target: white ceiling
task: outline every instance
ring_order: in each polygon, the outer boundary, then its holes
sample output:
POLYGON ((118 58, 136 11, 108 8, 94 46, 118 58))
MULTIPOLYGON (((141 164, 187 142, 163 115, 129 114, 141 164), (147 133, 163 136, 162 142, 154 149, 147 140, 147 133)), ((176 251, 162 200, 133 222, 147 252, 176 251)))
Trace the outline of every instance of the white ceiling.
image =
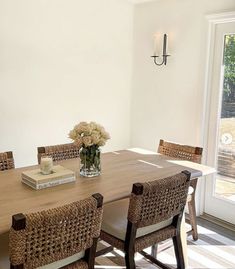
POLYGON ((148 2, 158 1, 160 0, 127 0, 130 2, 136 4, 148 2))

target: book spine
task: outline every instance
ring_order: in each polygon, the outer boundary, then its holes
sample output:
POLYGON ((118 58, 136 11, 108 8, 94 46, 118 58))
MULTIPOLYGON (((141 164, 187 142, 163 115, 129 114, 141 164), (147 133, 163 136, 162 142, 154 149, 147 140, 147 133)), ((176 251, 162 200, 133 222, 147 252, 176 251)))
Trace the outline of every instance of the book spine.
POLYGON ((36 187, 38 189, 42 189, 55 186, 62 184, 73 182, 75 181, 75 177, 69 177, 71 178, 66 178, 58 180, 54 180, 50 182, 37 184, 36 187))
POLYGON ((22 179, 28 180, 32 182, 34 184, 36 184, 36 180, 35 180, 32 178, 22 173, 22 179))
POLYGON ((26 179, 22 178, 22 182, 27 185, 34 189, 36 189, 36 185, 35 184, 31 182, 26 179))
POLYGON ((23 178, 22 177, 22 182, 26 184, 34 189, 39 190, 37 189, 42 189, 55 186, 67 183, 73 182, 75 181, 75 177, 73 176, 74 177, 70 177, 54 181, 45 183, 35 184, 30 181, 30 180, 23 178))
POLYGON ((70 173, 72 174, 62 175, 58 176, 47 179, 40 179, 40 182, 42 183, 38 183, 38 181, 29 176, 28 175, 22 174, 22 179, 25 179, 33 183, 34 184, 39 184, 46 183, 54 181, 61 180, 67 178, 75 177, 75 174, 74 173, 70 173))

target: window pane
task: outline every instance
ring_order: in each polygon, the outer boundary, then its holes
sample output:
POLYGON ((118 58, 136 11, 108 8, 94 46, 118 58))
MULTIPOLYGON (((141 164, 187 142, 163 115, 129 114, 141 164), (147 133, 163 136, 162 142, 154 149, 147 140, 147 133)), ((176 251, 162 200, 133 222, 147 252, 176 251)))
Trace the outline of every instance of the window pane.
POLYGON ((220 130, 220 136, 217 167, 218 171, 216 182, 215 194, 235 202, 235 37, 234 33, 229 35, 225 35, 224 40, 224 50, 222 71, 223 77, 223 82, 222 105, 220 123, 219 132, 220 130))

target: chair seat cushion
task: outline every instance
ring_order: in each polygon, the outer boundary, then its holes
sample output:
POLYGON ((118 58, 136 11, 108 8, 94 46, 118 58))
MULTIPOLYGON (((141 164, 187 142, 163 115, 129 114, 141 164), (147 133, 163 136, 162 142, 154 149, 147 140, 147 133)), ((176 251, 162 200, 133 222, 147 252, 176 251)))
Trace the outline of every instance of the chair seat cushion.
MULTIPOLYGON (((50 264, 38 267, 37 269, 57 269, 65 266, 79 260, 84 257, 85 252, 83 251, 79 253, 78 253, 64 259, 51 263, 50 264)), ((75 266, 74 268, 76 268, 75 266)))
POLYGON ((191 186, 189 186, 187 198, 187 203, 188 203, 192 201, 192 195, 194 192, 194 188, 191 186))
POLYGON ((194 190, 195 189, 191 186, 189 186, 188 192, 188 196, 189 195, 193 194, 194 190))
MULTIPOLYGON (((102 227, 101 229, 105 232, 115 237, 124 241, 125 240, 127 225, 127 217, 129 205, 129 199, 124 199, 109 203, 104 205, 104 209, 102 227)), ((152 225, 137 229, 137 234, 136 236, 137 238, 156 231, 161 229, 171 224, 172 223, 172 219, 168 219, 168 220, 152 225)))
MULTIPOLYGON (((6 269, 10 268, 9 253, 8 247, 9 245, 9 233, 5 233, 0 235, 0 269, 6 269)), ((62 260, 54 262, 50 264, 43 266, 37 268, 39 269, 57 269, 79 260, 84 257, 84 251, 81 252, 76 254, 62 260)))

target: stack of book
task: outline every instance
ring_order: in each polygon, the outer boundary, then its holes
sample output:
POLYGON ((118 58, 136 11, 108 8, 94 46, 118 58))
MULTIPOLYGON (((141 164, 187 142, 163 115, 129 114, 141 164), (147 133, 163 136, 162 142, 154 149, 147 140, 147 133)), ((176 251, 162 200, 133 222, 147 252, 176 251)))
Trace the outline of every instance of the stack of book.
POLYGON ((73 182, 76 180, 74 172, 62 166, 58 165, 57 165, 53 167, 53 171, 51 174, 45 175, 41 173, 40 169, 36 169, 23 172, 22 175, 22 182, 26 184, 36 190, 51 187, 62 184, 73 182))

